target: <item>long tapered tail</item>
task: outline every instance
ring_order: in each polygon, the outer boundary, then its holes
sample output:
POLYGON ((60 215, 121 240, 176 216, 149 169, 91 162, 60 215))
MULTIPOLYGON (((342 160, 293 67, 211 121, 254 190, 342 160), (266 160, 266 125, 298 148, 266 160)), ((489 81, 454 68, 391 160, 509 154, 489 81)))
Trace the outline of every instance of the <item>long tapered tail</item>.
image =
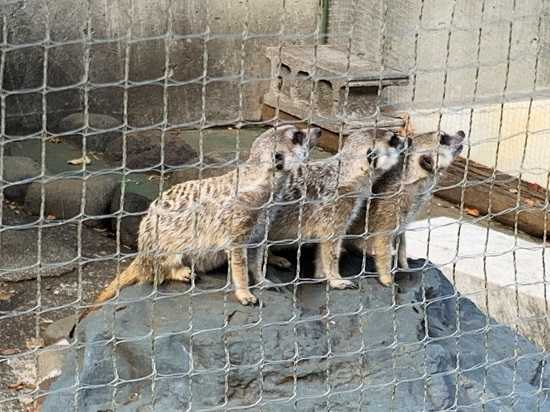
POLYGON ((76 328, 76 325, 82 321, 87 316, 99 308, 99 304, 103 303, 117 295, 117 291, 123 288, 134 284, 140 282, 140 269, 139 264, 135 259, 126 270, 116 276, 114 280, 98 294, 94 302, 94 306, 88 308, 81 312, 76 323, 71 331, 69 336, 72 337, 76 328))

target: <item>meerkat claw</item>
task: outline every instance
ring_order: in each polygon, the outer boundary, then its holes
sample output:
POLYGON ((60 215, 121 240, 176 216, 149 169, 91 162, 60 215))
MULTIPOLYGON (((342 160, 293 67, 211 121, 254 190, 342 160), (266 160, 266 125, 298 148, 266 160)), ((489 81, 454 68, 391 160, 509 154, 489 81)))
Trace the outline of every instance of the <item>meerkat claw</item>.
POLYGON ((391 275, 383 275, 385 276, 380 276, 378 279, 381 284, 386 287, 390 287, 394 285, 393 278, 391 275))
POLYGON ((349 280, 341 279, 333 279, 329 280, 329 286, 334 289, 350 289, 357 288, 357 285, 353 282, 349 280))
POLYGON ((237 300, 243 305, 255 304, 257 302, 257 298, 251 293, 247 290, 237 290, 235 293, 237 300))

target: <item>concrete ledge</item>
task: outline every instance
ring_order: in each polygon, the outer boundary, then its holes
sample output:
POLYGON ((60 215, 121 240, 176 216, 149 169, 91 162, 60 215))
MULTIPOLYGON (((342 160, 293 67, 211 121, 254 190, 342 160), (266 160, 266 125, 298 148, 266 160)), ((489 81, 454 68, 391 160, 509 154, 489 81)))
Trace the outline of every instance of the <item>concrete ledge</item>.
POLYGON ((519 238, 465 221, 461 222, 452 218, 439 217, 416 222, 406 231, 408 252, 410 257, 426 258, 438 266, 459 292, 472 300, 483 311, 497 321, 518 329, 521 333, 546 349, 550 347, 550 337, 547 332, 550 326, 548 315, 548 295, 550 291, 545 283, 548 277, 548 264, 550 257, 550 250, 540 243, 519 238))

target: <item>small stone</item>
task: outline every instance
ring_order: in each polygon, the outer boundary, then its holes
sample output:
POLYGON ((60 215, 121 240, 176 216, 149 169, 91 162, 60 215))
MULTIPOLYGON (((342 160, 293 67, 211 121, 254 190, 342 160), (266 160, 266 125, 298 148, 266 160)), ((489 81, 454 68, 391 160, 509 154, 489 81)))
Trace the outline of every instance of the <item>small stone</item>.
POLYGON ((30 179, 35 178, 41 174, 41 167, 38 163, 31 159, 26 157, 13 156, 13 157, 8 156, 3 158, 3 180, 10 186, 4 187, 4 194, 8 199, 19 202, 23 202, 31 182, 23 182, 30 179), (22 182, 23 183, 15 184, 18 182, 22 182))
MULTIPOLYGON (((80 131, 84 126, 84 113, 74 113, 60 120, 58 126, 59 132, 67 132, 73 130, 77 133, 63 136, 63 139, 74 144, 79 147, 83 147, 84 137, 86 140, 86 147, 88 151, 96 151, 103 152, 108 144, 113 140, 121 136, 121 131, 117 130, 99 133, 95 130, 91 130, 85 135, 80 131)), ((103 130, 116 128, 122 125, 121 121, 113 117, 106 115, 93 113, 89 113, 88 118, 88 122, 91 129, 103 130)))
POLYGON ((73 315, 60 319, 48 325, 42 334, 42 338, 45 345, 50 345, 55 343, 69 336, 69 333, 73 327, 76 321, 77 317, 76 315, 73 315))
MULTIPOLYGON (((148 130, 137 132, 129 133, 126 138, 126 167, 133 169, 141 169, 154 167, 163 161, 164 165, 171 166, 179 166, 187 163, 197 158, 197 154, 193 148, 185 142, 184 137, 177 131, 169 131, 164 134, 164 147, 161 145, 161 130, 148 130), (164 159, 161 159, 162 150, 164 153, 164 159)), ((107 155, 113 160, 121 162, 123 157, 123 137, 120 136, 109 143, 106 148, 107 155)))

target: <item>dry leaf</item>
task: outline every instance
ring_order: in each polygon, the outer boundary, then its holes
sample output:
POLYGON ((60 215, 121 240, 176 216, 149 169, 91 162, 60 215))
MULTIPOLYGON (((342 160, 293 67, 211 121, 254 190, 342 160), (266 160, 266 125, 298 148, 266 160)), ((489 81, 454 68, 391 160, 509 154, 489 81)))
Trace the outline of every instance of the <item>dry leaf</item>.
POLYGON ((56 216, 52 214, 48 214, 46 217, 47 220, 55 220, 56 218, 56 216))
POLYGON ((91 163, 91 159, 87 156, 83 156, 83 157, 70 160, 66 163, 73 165, 80 165, 84 163, 87 165, 91 163))
POLYGON ((26 340, 26 347, 30 350, 39 348, 44 346, 44 340, 41 338, 34 338, 34 337, 26 340))
POLYGON ((62 142, 62 140, 58 137, 53 137, 49 139, 48 138, 47 142, 55 144, 58 144, 62 142))
POLYGON ((18 383, 11 384, 7 384, 7 388, 9 389, 18 391, 24 389, 34 389, 37 387, 36 386, 31 384, 22 382, 18 382, 18 383))
POLYGON ((0 288, 0 301, 8 301, 15 293, 15 291, 13 290, 1 290, 0 288))
POLYGON ((479 217, 480 215, 480 213, 478 209, 474 208, 465 207, 467 208, 464 209, 467 214, 474 217, 479 217))

